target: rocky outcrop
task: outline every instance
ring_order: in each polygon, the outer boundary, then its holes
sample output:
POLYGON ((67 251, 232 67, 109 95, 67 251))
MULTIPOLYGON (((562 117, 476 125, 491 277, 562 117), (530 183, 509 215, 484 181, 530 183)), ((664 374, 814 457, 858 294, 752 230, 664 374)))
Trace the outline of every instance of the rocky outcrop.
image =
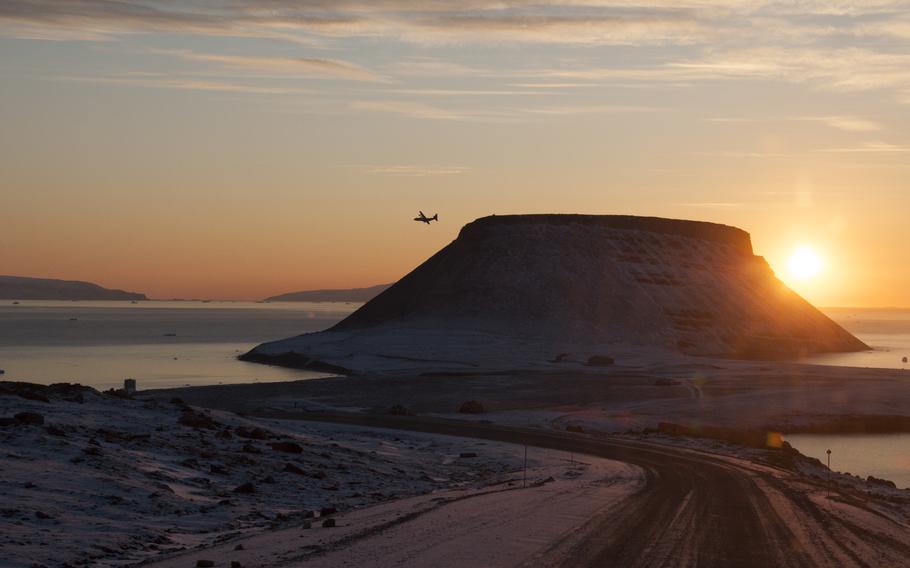
POLYGON ((524 215, 483 217, 463 227, 457 239, 329 331, 261 345, 247 355, 251 361, 307 360, 357 371, 365 366, 356 353, 371 353, 374 359, 422 361, 438 366, 463 369, 484 365, 481 357, 509 348, 520 359, 543 348, 540 359, 551 360, 559 352, 613 353, 612 345, 640 346, 689 355, 758 359, 789 358, 812 353, 861 350, 867 347, 778 280, 765 260, 753 254, 749 235, 740 229, 712 223, 643 217, 570 215, 524 215))

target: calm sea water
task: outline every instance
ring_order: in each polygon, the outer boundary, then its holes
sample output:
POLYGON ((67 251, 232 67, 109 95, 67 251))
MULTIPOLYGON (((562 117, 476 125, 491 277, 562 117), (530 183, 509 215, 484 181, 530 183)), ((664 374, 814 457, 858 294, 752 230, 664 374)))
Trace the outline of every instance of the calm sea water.
MULTIPOLYGON (((135 378, 142 388, 314 378, 323 374, 286 369, 236 361, 236 356, 261 342, 328 328, 356 309, 360 304, 288 302, 280 303, 171 301, 116 302, 0 301, 0 369, 6 369, 5 379, 38 382, 76 381, 102 388, 121 385, 124 378, 135 378)), ((910 355, 910 309, 825 309, 828 315, 875 349, 866 352, 817 356, 806 360, 813 363, 847 366, 898 368, 909 368, 900 359, 910 355)))
POLYGON ((336 323, 357 308, 360 304, 322 303, 280 303, 167 301, 119 302, 13 301, 3 300, 0 304, 0 369, 6 370, 3 380, 20 380, 45 384, 62 381, 77 382, 99 388, 121 387, 124 378, 135 378, 140 388, 307 379, 327 375, 237 361, 236 356, 262 342, 324 329, 336 323))
POLYGON ((830 354, 816 356, 806 359, 806 362, 827 365, 880 368, 910 369, 910 365, 902 362, 903 357, 910 357, 910 309, 869 309, 825 308, 824 312, 835 321, 870 346, 873 350, 854 353, 830 354))
POLYGON ((827 459, 826 450, 831 449, 831 471, 848 472, 865 478, 870 475, 893 481, 900 488, 910 488, 910 434, 836 435, 795 434, 786 436, 786 440, 803 454, 817 458, 825 464, 827 459))

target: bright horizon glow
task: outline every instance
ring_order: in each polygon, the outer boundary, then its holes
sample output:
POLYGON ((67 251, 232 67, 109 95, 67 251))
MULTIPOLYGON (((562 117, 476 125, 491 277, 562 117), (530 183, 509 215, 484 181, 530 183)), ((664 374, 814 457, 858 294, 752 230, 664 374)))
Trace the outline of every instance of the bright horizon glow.
POLYGON ((795 250, 791 256, 788 265, 790 275, 799 280, 804 281, 815 278, 823 270, 823 260, 810 246, 802 245, 795 250))

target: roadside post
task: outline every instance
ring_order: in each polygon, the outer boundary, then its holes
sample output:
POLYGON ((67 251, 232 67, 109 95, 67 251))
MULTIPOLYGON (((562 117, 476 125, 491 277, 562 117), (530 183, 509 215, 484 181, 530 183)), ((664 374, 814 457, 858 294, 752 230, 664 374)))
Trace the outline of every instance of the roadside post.
POLYGON ((525 444, 524 447, 524 455, 523 476, 523 488, 526 487, 526 481, 527 459, 527 444, 525 444))

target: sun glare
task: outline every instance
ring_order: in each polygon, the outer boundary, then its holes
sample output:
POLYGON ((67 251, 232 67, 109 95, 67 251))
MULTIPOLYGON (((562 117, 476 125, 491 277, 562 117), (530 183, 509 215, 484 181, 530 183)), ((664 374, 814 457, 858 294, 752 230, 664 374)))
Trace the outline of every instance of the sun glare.
POLYGON ((789 270, 792 276, 799 280, 807 280, 813 278, 821 271, 823 264, 821 257, 811 248, 807 246, 801 246, 794 251, 789 260, 789 270))

